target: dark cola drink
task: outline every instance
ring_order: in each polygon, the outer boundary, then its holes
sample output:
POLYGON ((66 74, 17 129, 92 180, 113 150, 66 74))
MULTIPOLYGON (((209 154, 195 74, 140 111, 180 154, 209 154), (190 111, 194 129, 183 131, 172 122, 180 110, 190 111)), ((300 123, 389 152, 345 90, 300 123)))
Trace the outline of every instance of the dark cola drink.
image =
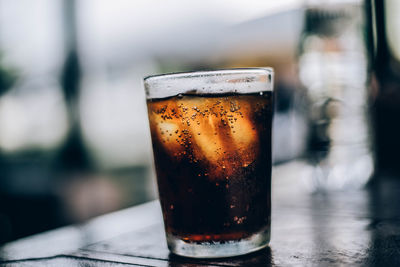
MULTIPOLYGON (((156 96, 165 89, 184 84, 195 88, 203 78, 214 83, 203 91, 199 89, 164 97, 147 97, 147 104, 159 193, 168 245, 171 251, 177 254, 194 257, 215 257, 239 255, 260 249, 268 244, 270 236, 271 193, 271 131, 273 107, 272 90, 270 84, 271 74, 262 69, 260 73, 246 72, 237 76, 236 72, 213 76, 213 72, 207 72, 186 80, 178 75, 166 81, 164 76, 156 77, 149 88, 153 88, 156 96)), ((180 90, 168 89, 173 92, 180 90)))
POLYGON ((165 99, 148 99, 148 107, 160 198, 167 232, 189 242, 239 240, 269 227, 270 221, 270 184, 271 162, 271 134, 272 102, 271 91, 253 94, 231 95, 218 96, 206 95, 197 96, 185 95, 172 97, 165 99))

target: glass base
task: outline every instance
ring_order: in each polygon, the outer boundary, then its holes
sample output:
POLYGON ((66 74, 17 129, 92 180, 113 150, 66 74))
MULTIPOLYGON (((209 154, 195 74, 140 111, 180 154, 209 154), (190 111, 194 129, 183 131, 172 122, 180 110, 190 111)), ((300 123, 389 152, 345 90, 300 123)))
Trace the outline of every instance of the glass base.
POLYGON ((212 242, 214 241, 206 242, 186 242, 170 234, 167 234, 167 239, 168 247, 172 253, 182 256, 196 258, 216 258, 237 256, 246 254, 254 252, 266 247, 269 243, 270 239, 270 230, 266 229, 247 238, 239 240, 220 242, 212 242))

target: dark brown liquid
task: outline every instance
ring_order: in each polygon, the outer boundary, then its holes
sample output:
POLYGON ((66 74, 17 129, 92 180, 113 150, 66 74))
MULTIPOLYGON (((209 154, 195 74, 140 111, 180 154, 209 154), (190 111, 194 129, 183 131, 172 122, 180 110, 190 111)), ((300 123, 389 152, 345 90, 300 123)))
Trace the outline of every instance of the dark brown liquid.
POLYGON ((161 206, 163 211, 166 232, 189 242, 239 240, 265 229, 269 229, 270 220, 271 141, 272 99, 271 91, 256 94, 226 95, 221 96, 203 95, 186 95, 147 101, 161 206))

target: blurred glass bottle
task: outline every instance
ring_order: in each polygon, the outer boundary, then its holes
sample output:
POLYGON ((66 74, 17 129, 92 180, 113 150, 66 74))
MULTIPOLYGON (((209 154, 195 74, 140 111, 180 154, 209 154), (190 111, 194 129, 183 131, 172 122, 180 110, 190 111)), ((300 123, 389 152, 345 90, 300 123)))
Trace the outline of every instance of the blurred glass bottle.
POLYGON ((396 0, 366 0, 366 6, 368 22, 368 37, 369 51, 372 74, 372 81, 374 108, 374 134, 376 143, 377 165, 377 172, 387 174, 394 174, 399 178, 400 168, 398 154, 400 150, 400 125, 398 124, 400 113, 400 17, 400 1, 396 0))
POLYGON ((299 49, 299 76, 302 83, 306 88, 308 97, 309 135, 306 157, 309 167, 306 177, 312 190, 319 190, 340 189, 363 186, 370 178, 374 171, 374 164, 370 126, 369 105, 369 96, 367 88, 367 59, 366 48, 363 36, 364 23, 363 8, 360 1, 343 2, 333 1, 315 1, 309 3, 305 11, 305 21, 299 49))

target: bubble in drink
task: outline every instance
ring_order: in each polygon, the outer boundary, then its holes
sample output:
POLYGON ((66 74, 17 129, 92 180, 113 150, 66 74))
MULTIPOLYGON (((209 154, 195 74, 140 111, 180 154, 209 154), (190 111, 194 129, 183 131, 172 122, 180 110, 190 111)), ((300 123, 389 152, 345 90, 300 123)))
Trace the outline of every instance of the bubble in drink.
POLYGON ((185 242, 197 243, 208 242, 222 242, 242 239, 270 228, 271 131, 272 109, 272 91, 266 91, 248 94, 202 95, 181 94, 177 96, 160 99, 148 99, 147 102, 161 205, 167 234, 178 237, 185 242))

